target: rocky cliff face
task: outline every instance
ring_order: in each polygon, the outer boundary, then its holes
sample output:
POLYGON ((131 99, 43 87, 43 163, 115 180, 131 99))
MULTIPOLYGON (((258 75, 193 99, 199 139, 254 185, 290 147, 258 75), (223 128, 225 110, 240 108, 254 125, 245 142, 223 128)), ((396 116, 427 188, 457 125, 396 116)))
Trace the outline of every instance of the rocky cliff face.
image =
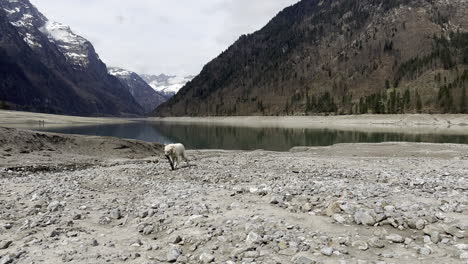
POLYGON ((150 86, 136 73, 119 68, 111 67, 113 68, 109 68, 109 74, 110 74, 118 78, 128 89, 139 105, 141 105, 146 113, 150 113, 158 106, 167 100, 165 96, 157 92, 150 86))
POLYGON ((99 58, 90 42, 72 32, 69 27, 55 22, 51 22, 34 7, 28 0, 0 0, 0 10, 2 18, 2 29, 1 33, 2 43, 0 47, 3 51, 1 64, 6 68, 13 69, 10 64, 18 65, 17 71, 10 70, 1 73, 6 77, 1 81, 0 101, 15 109, 77 115, 139 115, 144 111, 136 102, 125 86, 116 78, 107 73, 107 67, 99 58))
POLYGON ((331 113, 338 114, 373 113, 405 113, 426 112, 431 113, 466 112, 468 103, 465 90, 468 85, 468 0, 447 0, 303 0, 282 11, 262 29, 250 35, 243 36, 219 56, 205 66, 203 70, 175 96, 156 110, 154 114, 162 116, 173 115, 294 115, 331 113))

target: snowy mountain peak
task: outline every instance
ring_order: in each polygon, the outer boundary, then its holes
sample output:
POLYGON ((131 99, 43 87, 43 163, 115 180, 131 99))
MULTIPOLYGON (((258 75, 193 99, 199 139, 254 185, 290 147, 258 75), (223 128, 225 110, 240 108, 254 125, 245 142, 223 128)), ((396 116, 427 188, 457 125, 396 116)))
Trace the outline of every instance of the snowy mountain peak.
POLYGON ((167 75, 163 74, 157 75, 152 75, 144 74, 140 76, 152 87, 152 88, 161 93, 167 97, 171 97, 177 93, 183 86, 194 78, 194 76, 187 76, 185 77, 173 75, 167 75))
POLYGON ((88 55, 89 49, 91 45, 87 40, 80 36, 73 33, 69 26, 56 22, 47 22, 44 26, 40 28, 41 32, 47 36, 51 42, 55 43, 65 56, 69 62, 77 66, 86 67, 89 63, 89 59, 88 55))
POLYGON ((128 71, 124 69, 116 67, 108 67, 108 73, 116 77, 129 77, 134 73, 129 71, 128 71))
POLYGON ((152 89, 144 79, 134 72, 129 71, 121 68, 115 67, 108 67, 108 73, 114 76, 118 79, 127 87, 129 91, 138 103, 144 108, 147 113, 149 113, 155 109, 159 105, 167 100, 165 96, 152 89))
POLYGON ((26 43, 32 48, 41 48, 40 38, 30 33, 36 29, 34 28, 40 27, 47 22, 47 18, 41 13, 31 4, 27 1, 23 0, 9 0, 1 3, 4 11, 5 11, 10 23, 18 29, 18 32, 26 43))
POLYGON ((94 54, 94 49, 89 41, 73 32, 69 26, 56 22, 50 21, 41 13, 27 0, 1 0, 1 6, 5 11, 11 24, 16 27, 23 39, 33 50, 42 48, 47 45, 47 41, 55 44, 60 51, 65 57, 70 64, 77 68, 86 68, 90 62, 90 54, 94 54))

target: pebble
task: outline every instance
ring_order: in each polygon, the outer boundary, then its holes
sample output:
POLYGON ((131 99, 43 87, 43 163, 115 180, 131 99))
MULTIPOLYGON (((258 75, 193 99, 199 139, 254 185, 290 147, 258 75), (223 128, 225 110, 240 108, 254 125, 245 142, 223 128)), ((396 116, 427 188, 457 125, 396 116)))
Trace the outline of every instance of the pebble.
POLYGON ((261 242, 261 236, 256 233, 252 231, 247 235, 246 242, 248 244, 257 244, 261 242))
POLYGON ((461 252, 459 258, 462 259, 468 259, 468 252, 464 251, 465 252, 461 252))
POLYGON ((357 248, 360 250, 364 251, 368 249, 369 249, 369 245, 365 241, 357 240, 352 243, 352 247, 357 248))
POLYGON ((375 224, 375 220, 373 216, 371 214, 369 210, 359 209, 354 215, 354 219, 357 224, 367 225, 370 226, 375 224))
POLYGON ((326 256, 331 256, 333 253, 333 248, 329 247, 325 247, 321 249, 320 252, 322 254, 326 256))
POLYGON ((168 262, 176 262, 179 257, 181 254, 181 253, 180 249, 176 247, 171 247, 173 248, 170 248, 167 254, 166 258, 168 262))
POLYGON ((51 202, 47 207, 47 209, 49 212, 53 212, 57 211, 60 205, 60 202, 56 201, 51 202))
POLYGON ((169 239, 169 243, 173 244, 177 244, 181 242, 182 241, 182 237, 179 235, 175 235, 173 236, 169 239))
POLYGON ((396 243, 402 243, 406 240, 403 237, 397 234, 391 234, 385 237, 385 238, 390 241, 396 243))
POLYGON ((7 249, 13 242, 14 241, 6 240, 4 241, 0 241, 0 249, 7 249))
POLYGON ((117 220, 120 219, 121 219, 122 215, 121 217, 121 213, 120 209, 116 208, 118 209, 112 209, 110 212, 110 217, 117 220))
POLYGON ((295 264, 314 264, 317 262, 306 256, 294 256, 291 260, 292 263, 295 264))
POLYGON ((432 253, 432 249, 428 247, 420 247, 419 249, 418 247, 418 252, 420 255, 424 255, 426 256, 431 254, 432 253))
POLYGON ((370 247, 375 248, 383 248, 385 246, 383 242, 380 238, 376 237, 373 237, 369 239, 368 243, 370 247))
POLYGON ((202 253, 199 258, 199 260, 203 263, 210 263, 214 261, 215 259, 216 258, 212 255, 207 253, 202 253))

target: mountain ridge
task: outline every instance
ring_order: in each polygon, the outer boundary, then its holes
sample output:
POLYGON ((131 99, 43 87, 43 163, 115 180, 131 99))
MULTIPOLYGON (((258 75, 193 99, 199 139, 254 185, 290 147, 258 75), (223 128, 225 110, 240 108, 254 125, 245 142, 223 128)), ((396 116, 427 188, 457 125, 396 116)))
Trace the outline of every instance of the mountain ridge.
POLYGON ((145 111, 145 114, 150 113, 159 105, 168 99, 162 94, 153 89, 141 76, 134 72, 129 71, 118 67, 107 67, 110 74, 118 78, 128 89, 139 105, 141 105, 145 111))
MULTIPOLYGON (((3 20, 2 34, 5 40, 2 45, 4 58, 3 62, 24 60, 23 56, 27 56, 29 60, 34 61, 33 66, 22 63, 18 70, 26 74, 21 77, 21 82, 3 82, 0 100, 14 109, 76 115, 118 116, 125 115, 139 115, 143 113, 143 109, 139 106, 126 87, 116 78, 108 74, 106 65, 100 60, 91 43, 85 39, 73 33, 69 27, 59 23, 51 22, 27 0, 1 0, 0 4, 3 20), (15 39, 15 46, 22 48, 16 51, 6 42, 10 39, 15 39), (17 93, 22 89, 30 93, 17 93), (33 89, 22 86, 32 85, 33 89), (42 85, 34 85, 38 81, 42 85)), ((6 76, 17 74, 9 72, 6 76)))
POLYGON ((384 1, 380 0, 351 1, 339 0, 327 1, 303 0, 283 10, 264 27, 252 34, 241 36, 234 44, 205 66, 199 75, 181 89, 178 94, 157 108, 153 115, 166 116, 290 115, 325 114, 385 113, 446 113, 465 112, 467 77, 465 62, 468 24, 468 0, 445 1, 439 0, 384 1))

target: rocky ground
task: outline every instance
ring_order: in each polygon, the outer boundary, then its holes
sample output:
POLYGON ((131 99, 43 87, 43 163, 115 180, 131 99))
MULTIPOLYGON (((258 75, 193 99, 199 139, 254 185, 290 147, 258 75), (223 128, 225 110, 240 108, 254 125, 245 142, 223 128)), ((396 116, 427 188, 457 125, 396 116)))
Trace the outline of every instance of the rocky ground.
POLYGON ((157 144, 106 138, 69 136, 1 129, 0 135, 0 263, 280 263, 468 263, 468 146, 402 143, 370 144, 346 144, 320 148, 296 148, 288 152, 244 151, 187 151, 192 164, 172 172, 157 144), (26 149, 25 140, 40 143, 26 149))

